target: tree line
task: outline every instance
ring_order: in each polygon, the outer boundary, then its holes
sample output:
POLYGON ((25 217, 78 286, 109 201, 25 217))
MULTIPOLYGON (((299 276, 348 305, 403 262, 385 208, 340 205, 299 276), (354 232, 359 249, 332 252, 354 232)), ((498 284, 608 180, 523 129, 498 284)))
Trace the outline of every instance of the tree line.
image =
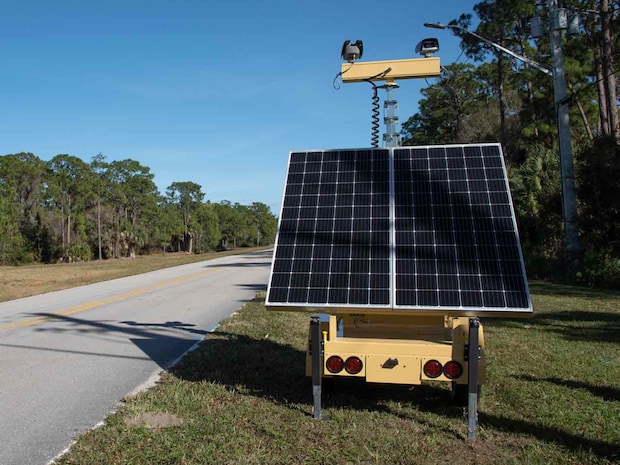
MULTIPOLYGON (((440 79, 423 89, 418 111, 403 124, 402 137, 406 145, 458 143, 502 142, 528 270, 533 276, 550 277, 560 274, 590 285, 620 287, 620 127, 618 121, 618 74, 620 59, 620 1, 600 0, 567 0, 560 3, 570 15, 578 15, 581 21, 579 34, 563 33, 563 40, 578 201, 581 253, 578 270, 567 268, 563 260, 565 249, 563 238, 562 205, 554 81, 551 77, 528 65, 514 59, 466 33, 452 28, 460 39, 464 58, 452 64, 444 64, 440 79)), ((479 21, 477 29, 471 29, 472 14, 464 14, 450 23, 470 30, 520 55, 535 61, 550 69, 550 44, 548 33, 535 41, 530 35, 530 23, 535 16, 541 16, 545 25, 552 19, 546 9, 529 0, 484 0, 473 7, 479 21)))
POLYGON ((11 265, 35 262, 48 263, 54 262, 129 257, 156 251, 180 251, 195 253, 245 246, 261 246, 273 243, 278 222, 268 206, 260 202, 244 205, 227 201, 212 203, 207 201, 200 185, 189 181, 173 182, 163 194, 158 191, 149 168, 132 159, 109 161, 101 153, 87 162, 75 156, 60 154, 45 162, 31 152, 0 156, 0 264, 11 265))

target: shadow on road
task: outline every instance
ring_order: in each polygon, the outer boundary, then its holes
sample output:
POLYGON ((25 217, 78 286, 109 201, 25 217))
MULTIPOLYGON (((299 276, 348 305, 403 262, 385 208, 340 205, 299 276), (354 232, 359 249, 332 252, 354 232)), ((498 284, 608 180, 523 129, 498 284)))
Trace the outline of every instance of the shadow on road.
MULTIPOLYGON (((207 334, 207 331, 197 329, 194 325, 176 321, 160 323, 140 323, 133 321, 125 321, 116 323, 88 320, 51 313, 36 313, 32 315, 42 317, 51 321, 63 323, 63 326, 35 328, 37 332, 65 334, 96 335, 117 334, 124 335, 148 357, 162 368, 166 369, 197 342, 197 338, 179 337, 178 333, 188 333, 202 335, 207 334)), ((74 351, 55 348, 51 349, 32 347, 32 349, 105 357, 142 359, 141 357, 84 351, 74 351)))
POLYGON ((206 265, 205 268, 216 268, 237 267, 241 268, 250 267, 266 267, 270 266, 270 262, 259 261, 247 262, 230 263, 211 265, 206 265))
POLYGON ((241 268, 248 267, 268 267, 271 265, 271 261, 273 254, 273 250, 264 250, 247 254, 248 258, 244 259, 243 257, 237 257, 240 261, 232 263, 222 263, 205 265, 205 268, 214 268, 237 267, 241 268))
POLYGON ((254 292, 266 291, 267 287, 265 283, 257 283, 255 284, 237 284, 236 286, 241 288, 256 291, 254 292))
POLYGON ((190 324, 177 321, 171 321, 163 323, 140 323, 133 321, 122 321, 119 323, 134 327, 147 328, 171 328, 187 332, 194 334, 205 335, 209 332, 205 330, 196 329, 194 324, 190 324))

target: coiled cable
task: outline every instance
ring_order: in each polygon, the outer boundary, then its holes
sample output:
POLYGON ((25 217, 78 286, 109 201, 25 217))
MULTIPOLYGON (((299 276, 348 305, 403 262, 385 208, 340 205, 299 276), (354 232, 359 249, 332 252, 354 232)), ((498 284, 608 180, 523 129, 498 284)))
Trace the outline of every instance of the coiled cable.
POLYGON ((380 116, 380 99, 378 95, 378 86, 371 81, 369 81, 373 87, 372 105, 371 128, 371 146, 375 148, 379 148, 379 138, 380 116))
POLYGON ((373 87, 372 105, 371 128, 371 145, 374 149, 379 147, 379 138, 380 116, 380 99, 378 95, 378 87, 372 80, 377 78, 382 77, 391 71, 391 66, 384 71, 372 77, 364 80, 370 83, 373 87))

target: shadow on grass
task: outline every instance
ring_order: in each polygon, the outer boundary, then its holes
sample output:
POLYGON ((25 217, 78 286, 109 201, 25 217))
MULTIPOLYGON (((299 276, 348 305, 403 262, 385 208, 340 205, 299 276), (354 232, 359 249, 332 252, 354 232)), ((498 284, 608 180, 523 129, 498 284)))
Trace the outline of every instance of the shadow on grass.
POLYGON ((574 389, 582 389, 588 391, 593 395, 610 402, 616 401, 620 402, 620 389, 604 386, 597 386, 577 380, 568 380, 555 377, 545 378, 538 378, 527 375, 522 375, 518 376, 513 376, 517 379, 532 382, 549 382, 557 385, 574 389))
POLYGON ((529 284, 531 294, 540 294, 549 296, 564 297, 575 297, 602 300, 611 300, 620 299, 620 292, 616 291, 594 289, 583 287, 564 285, 539 281, 531 281, 529 284))
MULTIPOLYGON (((281 405, 286 405, 310 416, 313 402, 311 381, 305 374, 305 353, 295 348, 266 339, 256 339, 241 335, 217 331, 208 335, 198 349, 187 355, 171 372, 178 378, 189 381, 208 381, 228 386, 246 394, 264 398, 281 405)), ((345 408, 364 411, 386 412, 401 416, 391 410, 385 401, 389 400, 411 405, 420 410, 448 416, 460 417, 463 411, 450 405, 449 390, 429 385, 420 386, 374 385, 347 379, 339 379, 334 384, 326 382, 323 391, 323 407, 328 408, 345 408)))
MULTIPOLYGON (((305 353, 291 346, 266 339, 257 339, 242 335, 225 332, 216 332, 207 336, 199 348, 185 357, 180 364, 171 370, 173 375, 187 381, 207 381, 226 386, 242 394, 260 397, 310 416, 312 409, 312 396, 311 383, 304 373, 305 353)), ((425 417, 406 412, 407 407, 449 418, 462 418, 464 409, 449 404, 449 390, 432 385, 424 385, 411 388, 406 386, 366 384, 362 381, 338 379, 335 387, 323 390, 323 408, 342 408, 352 410, 387 413, 408 421, 425 422, 425 417)), ((554 427, 544 427, 528 421, 522 421, 481 413, 479 423, 507 433, 527 435, 577 451, 590 451, 600 457, 613 460, 618 458, 618 446, 609 443, 583 438, 554 427)), ((428 426, 460 439, 465 437, 434 422, 428 426)), ((606 394, 617 395, 617 391, 606 394)))
POLYGON ((603 342, 620 343, 620 313, 602 312, 574 311, 564 311, 551 314, 542 314, 533 318, 532 322, 560 335, 566 339, 571 340, 591 342, 603 342))
POLYGON ((479 415, 479 420, 482 425, 489 425, 499 431, 510 433, 525 434, 550 443, 554 443, 575 451, 589 452, 601 458, 609 460, 613 463, 617 463, 620 458, 620 446, 613 444, 597 440, 584 438, 550 426, 542 426, 522 420, 517 420, 501 416, 490 415, 482 412, 479 415))
POLYGON ((570 341, 601 342, 620 343, 620 313, 577 310, 573 311, 565 311, 536 313, 530 318, 526 320, 508 319, 488 319, 483 323, 488 327, 507 327, 522 328, 526 325, 536 328, 555 333, 570 341))

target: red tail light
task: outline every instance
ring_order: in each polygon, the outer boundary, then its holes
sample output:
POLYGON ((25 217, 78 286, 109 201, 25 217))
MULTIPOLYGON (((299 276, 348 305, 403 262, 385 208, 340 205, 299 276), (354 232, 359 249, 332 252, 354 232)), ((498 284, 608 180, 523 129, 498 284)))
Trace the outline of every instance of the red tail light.
POLYGON ((449 361, 443 366, 443 371, 446 377, 450 379, 454 379, 460 377, 463 372, 463 367, 459 362, 455 361, 449 361))
POLYGON ((442 373, 442 365, 439 361, 435 360, 428 360, 424 365, 423 370, 425 375, 430 378, 435 378, 439 377, 442 373))
POLYGON ((326 362, 326 366, 327 370, 331 373, 337 373, 343 370, 344 366, 344 362, 342 358, 336 355, 329 357, 326 362))
POLYGON ((363 367, 363 363, 360 358, 352 356, 347 359, 345 363, 345 368, 348 374, 357 374, 361 371, 363 367))

